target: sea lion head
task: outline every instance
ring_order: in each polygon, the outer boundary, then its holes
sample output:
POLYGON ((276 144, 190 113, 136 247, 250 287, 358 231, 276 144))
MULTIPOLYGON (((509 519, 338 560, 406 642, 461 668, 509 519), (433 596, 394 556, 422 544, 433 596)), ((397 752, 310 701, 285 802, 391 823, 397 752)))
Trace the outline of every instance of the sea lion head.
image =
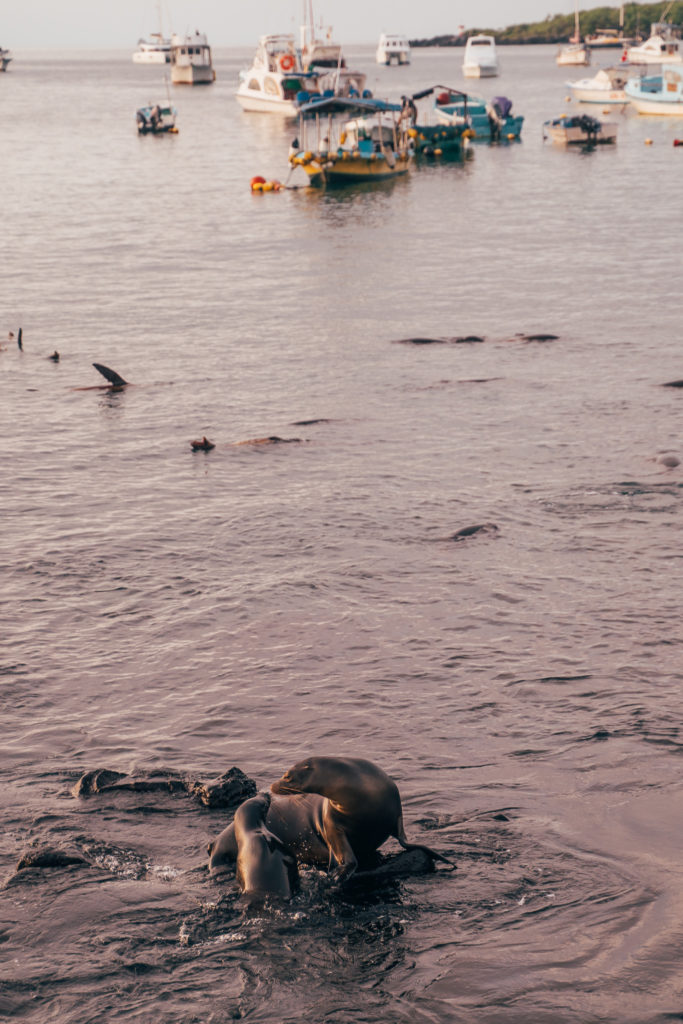
POLYGON ((317 791, 309 788, 314 771, 315 758, 308 758, 298 763, 286 771, 282 777, 271 785, 271 793, 286 795, 317 791))

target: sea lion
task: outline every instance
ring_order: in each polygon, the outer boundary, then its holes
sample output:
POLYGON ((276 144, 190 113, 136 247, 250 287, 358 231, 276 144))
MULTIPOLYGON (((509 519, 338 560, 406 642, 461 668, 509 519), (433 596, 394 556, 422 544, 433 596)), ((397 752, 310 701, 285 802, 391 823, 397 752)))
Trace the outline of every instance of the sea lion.
POLYGON ((434 858, 453 866, 451 860, 423 845, 409 843, 404 831, 401 800, 398 787, 384 771, 370 761, 356 758, 320 756, 308 758, 296 764, 270 787, 274 794, 316 793, 325 798, 322 808, 322 834, 329 850, 330 867, 335 864, 333 875, 339 882, 352 875, 359 866, 372 865, 373 855, 389 836, 394 836, 405 850, 418 849, 426 851, 434 858))
POLYGON ((287 850, 278 837, 267 828, 265 821, 271 802, 271 794, 266 792, 260 793, 241 804, 235 813, 234 824, 238 852, 236 874, 239 886, 245 896, 256 897, 273 896, 288 900, 298 887, 298 872, 296 860, 287 850))
POLYGON ((483 523, 461 528, 451 535, 448 539, 456 542, 460 542, 481 533, 494 534, 498 532, 498 527, 493 523, 483 523))
MULTIPOLYGON (((289 853, 305 864, 327 867, 329 863, 329 850, 323 834, 322 812, 325 798, 316 794, 299 794, 290 796, 271 795, 271 801, 265 817, 265 825, 280 841, 289 853)), ((232 821, 207 848, 209 855, 209 871, 213 876, 232 869, 238 855, 238 847, 235 821, 232 821)))

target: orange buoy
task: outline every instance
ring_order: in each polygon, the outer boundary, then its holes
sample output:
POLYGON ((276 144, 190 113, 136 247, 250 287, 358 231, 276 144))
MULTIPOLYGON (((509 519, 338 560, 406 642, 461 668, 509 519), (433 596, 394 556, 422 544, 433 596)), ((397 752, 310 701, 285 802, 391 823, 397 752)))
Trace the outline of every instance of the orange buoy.
POLYGON ((280 67, 283 72, 287 72, 291 71, 295 67, 295 62, 294 57, 290 54, 285 54, 279 58, 279 63, 280 67))
POLYGON ((683 140, 681 139, 674 139, 673 141, 673 145, 674 147, 683 146, 683 140))
POLYGON ((251 191, 262 191, 262 186, 266 183, 265 179, 261 176, 254 176, 251 180, 251 191))

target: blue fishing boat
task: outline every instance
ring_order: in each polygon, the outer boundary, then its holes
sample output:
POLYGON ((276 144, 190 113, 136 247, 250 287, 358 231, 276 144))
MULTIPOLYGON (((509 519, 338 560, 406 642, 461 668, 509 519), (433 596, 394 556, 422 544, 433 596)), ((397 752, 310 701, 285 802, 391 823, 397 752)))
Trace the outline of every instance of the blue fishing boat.
POLYGON ((292 166, 301 166, 313 185, 337 185, 391 179, 408 172, 413 156, 413 148, 408 132, 408 123, 401 118, 401 105, 388 103, 370 98, 354 98, 334 96, 314 100, 301 106, 299 116, 299 136, 292 144, 289 159, 292 166))
POLYGON ((524 117, 512 114, 512 101, 506 97, 495 97, 490 103, 480 97, 469 95, 458 90, 439 86, 434 105, 435 113, 438 121, 446 126, 467 119, 474 141, 493 141, 516 140, 520 138, 524 117))
POLYGON ((655 74, 636 77, 629 79, 624 86, 624 91, 633 108, 640 114, 683 116, 683 64, 663 64, 655 74))

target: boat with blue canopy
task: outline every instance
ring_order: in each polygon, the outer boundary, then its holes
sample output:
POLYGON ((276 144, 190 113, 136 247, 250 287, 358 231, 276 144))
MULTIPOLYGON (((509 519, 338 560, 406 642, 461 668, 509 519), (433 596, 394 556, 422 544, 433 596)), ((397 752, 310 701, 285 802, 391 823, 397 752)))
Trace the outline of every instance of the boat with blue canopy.
POLYGON ((439 90, 435 98, 434 108, 437 119, 440 123, 447 125, 461 122, 463 118, 468 120, 473 139, 477 141, 488 141, 519 140, 523 124, 524 117, 512 114, 512 101, 506 97, 499 96, 488 102, 482 98, 448 87, 437 86, 434 90, 439 90))
POLYGON ((411 165, 414 150, 408 133, 409 123, 401 117, 402 106, 371 98, 329 96, 311 100, 301 105, 299 112, 299 137, 292 143, 289 160, 292 167, 301 166, 313 185, 341 185, 360 182, 388 180, 406 173, 411 165))

